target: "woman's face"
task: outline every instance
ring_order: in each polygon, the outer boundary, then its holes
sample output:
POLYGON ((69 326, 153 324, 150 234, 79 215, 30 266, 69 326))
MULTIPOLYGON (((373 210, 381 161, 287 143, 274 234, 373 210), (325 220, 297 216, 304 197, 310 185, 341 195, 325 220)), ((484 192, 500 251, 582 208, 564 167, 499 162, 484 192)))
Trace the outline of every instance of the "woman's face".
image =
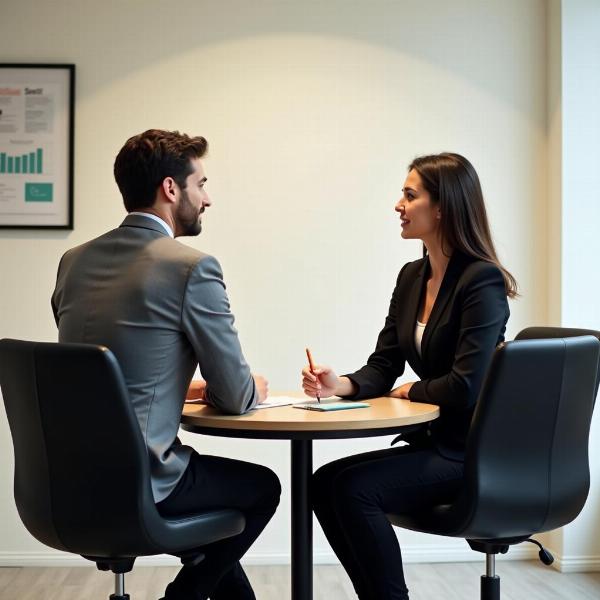
POLYGON ((440 220, 440 212, 438 206, 432 203, 429 192, 424 188, 419 173, 413 169, 408 174, 403 187, 403 195, 397 203, 395 209, 400 216, 402 231, 401 235, 405 239, 420 239, 426 242, 438 239, 440 220))

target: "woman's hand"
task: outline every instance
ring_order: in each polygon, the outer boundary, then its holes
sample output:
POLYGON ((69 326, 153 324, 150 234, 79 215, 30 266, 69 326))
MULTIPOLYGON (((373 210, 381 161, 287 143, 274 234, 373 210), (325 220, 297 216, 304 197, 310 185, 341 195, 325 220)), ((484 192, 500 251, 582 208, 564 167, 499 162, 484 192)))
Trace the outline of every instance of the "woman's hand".
POLYGON ((410 399, 408 394, 414 382, 408 382, 396 388, 392 389, 388 395, 389 397, 393 397, 401 399, 410 399))
POLYGON ((320 365, 315 365, 314 370, 314 375, 311 371, 308 365, 302 371, 302 385, 305 395, 315 398, 318 394, 321 397, 329 397, 340 393, 338 390, 340 379, 336 374, 331 367, 320 365))

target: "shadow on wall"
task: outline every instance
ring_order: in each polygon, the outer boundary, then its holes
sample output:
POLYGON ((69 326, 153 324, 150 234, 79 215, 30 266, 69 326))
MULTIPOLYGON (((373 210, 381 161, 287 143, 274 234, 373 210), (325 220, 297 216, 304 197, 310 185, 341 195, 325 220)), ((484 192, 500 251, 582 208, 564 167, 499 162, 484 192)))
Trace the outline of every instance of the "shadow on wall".
MULTIPOLYGON (((286 0, 222 0, 218 2, 199 2, 195 0, 127 2, 112 0, 93 4, 68 2, 36 3, 35 10, 22 10, 23 0, 4 0, 2 13, 10 14, 9 27, 4 33, 7 48, 11 48, 11 36, 20 50, 18 60, 39 60, 42 55, 53 61, 70 61, 83 49, 95 51, 98 57, 93 73, 80 73, 80 99, 136 71, 193 49, 255 37, 290 35, 333 37, 357 40, 363 43, 410 56, 437 66, 485 90, 496 98, 522 112, 530 113, 530 99, 526 89, 521 96, 513 93, 511 82, 513 66, 519 63, 519 57, 545 53, 545 39, 530 35, 513 34, 515 18, 519 20, 519 31, 538 32, 541 7, 536 3, 522 3, 518 0, 484 3, 474 0, 459 0, 424 4, 419 0, 392 2, 385 0, 338 0, 294 2, 286 0), (54 34, 52 48, 38 48, 35 36, 23 32, 34 32, 38 26, 54 34), (469 36, 463 35, 468 21, 475 23, 469 36), (498 55, 514 57, 514 61, 494 61, 498 55), (22 53, 25 46, 29 55, 22 53)), ((172 75, 202 81, 202 73, 179 73, 172 75)), ((168 85, 168 81, 157 81, 157 87, 168 85)), ((544 115, 540 113, 538 126, 543 123, 544 115)), ((431 90, 440 95, 444 90, 431 90)))

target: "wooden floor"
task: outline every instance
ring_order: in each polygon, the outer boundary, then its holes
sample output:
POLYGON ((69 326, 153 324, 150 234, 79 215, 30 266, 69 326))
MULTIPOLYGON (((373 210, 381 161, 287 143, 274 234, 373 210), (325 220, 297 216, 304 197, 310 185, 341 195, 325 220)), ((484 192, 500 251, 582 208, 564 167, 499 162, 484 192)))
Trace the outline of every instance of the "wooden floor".
MULTIPOLYGON (((114 584, 114 575, 98 572, 94 567, 54 568, 0 568, 0 600, 107 600, 114 584)), ((574 574, 562 574, 537 562, 504 561, 498 565, 497 573, 502 579, 502 600, 598 600, 600 596, 600 573, 574 574)), ((479 580, 483 567, 481 563, 406 564, 406 574, 411 593, 411 600, 476 600, 479 596, 479 580)), ((156 600, 161 597, 165 587, 178 569, 170 567, 137 567, 126 578, 126 592, 131 595, 131 600, 156 600)), ((247 572, 254 586, 258 600, 285 600, 290 598, 289 566, 247 567, 247 572)), ((351 585, 340 566, 316 566, 314 572, 314 600, 349 600, 355 598, 351 585)))

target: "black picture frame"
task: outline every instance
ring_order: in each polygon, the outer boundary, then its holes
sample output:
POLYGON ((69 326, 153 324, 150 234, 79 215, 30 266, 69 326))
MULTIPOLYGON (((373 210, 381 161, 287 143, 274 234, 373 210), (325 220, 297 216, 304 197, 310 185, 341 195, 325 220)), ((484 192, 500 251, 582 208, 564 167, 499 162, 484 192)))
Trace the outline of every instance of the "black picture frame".
POLYGON ((72 230, 74 226, 73 190, 74 182, 75 64, 19 63, 0 63, 0 229, 51 229, 72 230))

